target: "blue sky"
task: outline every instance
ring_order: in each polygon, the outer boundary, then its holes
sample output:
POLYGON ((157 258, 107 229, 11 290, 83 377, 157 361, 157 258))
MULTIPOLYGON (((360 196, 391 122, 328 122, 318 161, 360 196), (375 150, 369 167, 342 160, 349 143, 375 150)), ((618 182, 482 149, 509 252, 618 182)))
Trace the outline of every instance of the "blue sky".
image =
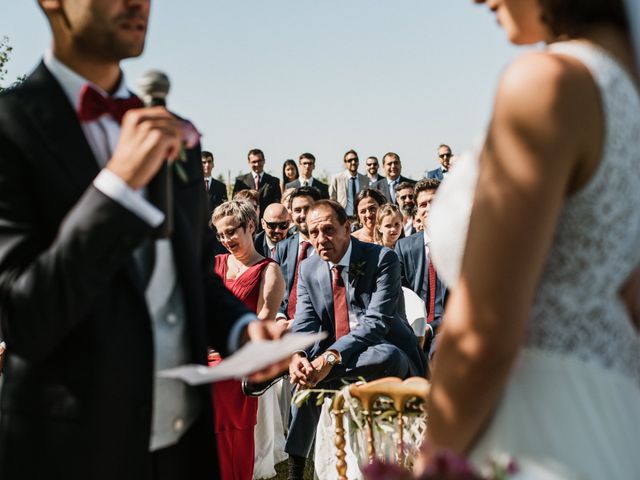
MULTIPOLYGON (((171 109, 193 120, 203 135, 203 148, 213 151, 216 158, 215 174, 234 175, 246 170, 246 151, 259 147, 266 153, 266 170, 280 177, 282 161, 310 150, 317 158, 317 172, 333 173, 342 169, 342 154, 351 147, 359 151, 362 171, 364 157, 396 151, 403 161, 403 174, 417 178, 427 169, 437 166, 436 147, 440 142, 449 143, 457 153, 469 148, 481 136, 489 117, 493 93, 501 70, 519 51, 509 45, 490 13, 470 0, 167 0, 154 2, 146 51, 140 58, 122 62, 129 84, 133 87, 137 76, 151 67, 167 71, 173 83, 169 101, 171 109)), ((5 6, 0 23, 0 35, 7 35, 14 49, 9 66, 8 81, 33 69, 50 42, 48 27, 34 0, 20 0, 5 6)))

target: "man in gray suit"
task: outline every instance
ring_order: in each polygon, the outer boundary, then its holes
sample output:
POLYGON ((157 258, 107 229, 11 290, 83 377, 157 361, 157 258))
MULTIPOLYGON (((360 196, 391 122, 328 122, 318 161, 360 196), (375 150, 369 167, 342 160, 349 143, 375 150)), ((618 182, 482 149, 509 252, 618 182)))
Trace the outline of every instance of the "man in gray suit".
POLYGON ((355 216, 355 201, 358 192, 369 187, 369 180, 367 176, 358 173, 359 160, 357 152, 351 149, 346 152, 344 156, 344 160, 345 170, 335 175, 331 179, 329 189, 329 198, 337 202, 346 210, 347 214, 350 218, 355 216))
MULTIPOLYGON (((307 217, 310 239, 317 254, 302 262, 299 273, 297 305, 292 332, 327 332, 327 338, 292 357, 289 369, 291 383, 300 388, 339 388, 343 380, 354 381, 361 377, 370 380, 390 376, 403 378, 425 374, 426 361, 415 336, 406 319, 401 292, 400 265, 396 253, 377 245, 360 242, 350 236, 350 225, 343 207, 334 201, 322 200, 310 207, 307 217)), ((304 466, 312 445, 320 410, 312 400, 298 408, 294 407, 285 449, 289 456, 289 479, 303 479, 304 466)))

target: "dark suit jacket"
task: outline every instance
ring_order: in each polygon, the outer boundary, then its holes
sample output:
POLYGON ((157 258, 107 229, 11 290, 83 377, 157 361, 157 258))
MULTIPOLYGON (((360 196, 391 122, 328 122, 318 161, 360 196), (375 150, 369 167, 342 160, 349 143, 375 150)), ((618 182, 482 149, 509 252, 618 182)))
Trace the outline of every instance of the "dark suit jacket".
POLYGON ((211 184, 208 191, 208 195, 209 217, 214 209, 221 204, 228 200, 227 191, 226 185, 213 177, 211 180, 211 184))
MULTIPOLYGON (((329 199, 329 189, 328 185, 322 182, 315 178, 313 178, 313 182, 311 186, 319 191, 322 199, 329 199)), ((302 185, 299 179, 296 180, 285 185, 285 189, 294 188, 298 188, 302 185)))
MULTIPOLYGON (((281 199, 281 194, 280 183, 278 179, 264 172, 260 183, 258 192, 259 194, 260 216, 261 219, 267 206, 273 203, 279 203, 281 199)), ((252 172, 244 175, 237 177, 233 189, 233 195, 242 190, 251 189, 255 189, 254 178, 252 172)))
MULTIPOLYGON (((399 257, 401 266, 402 285, 414 291, 421 299, 425 300, 426 307, 429 308, 428 294, 429 290, 428 279, 428 271, 429 259, 425 258, 426 254, 424 246, 424 232, 419 232, 407 237, 399 240, 396 244, 395 250, 399 257)), ((430 325, 433 329, 434 335, 438 328, 441 323, 446 292, 446 287, 437 275, 436 277, 436 296, 434 320, 430 325)))
MULTIPOLYGON (((384 179, 380 180, 372 185, 371 188, 374 188, 380 191, 385 197, 389 203, 392 203, 392 198, 390 192, 388 183, 386 178, 382 178, 384 179)), ((405 182, 415 185, 417 182, 411 179, 401 176, 398 179, 398 184, 405 182)))
POLYGON ((426 173, 425 177, 428 178, 436 179, 442 181, 444 178, 443 171, 442 167, 438 167, 437 169, 431 170, 426 173))
MULTIPOLYGON (((264 230, 263 230, 257 234, 254 239, 254 245, 258 253, 267 258, 272 258, 275 254, 275 250, 272 256, 271 250, 267 242, 266 238, 266 234, 264 230)), ((275 246, 277 249, 277 245, 288 239, 290 237, 290 233, 288 232, 286 237, 275 246)))
MULTIPOLYGON (((131 252, 153 233, 151 226, 91 185, 100 170, 67 97, 43 63, 18 87, 0 95, 0 328, 8 346, 1 402, 0 447, 0 478, 148 479, 151 472, 150 438, 154 360, 154 343, 150 316, 131 252)), ((184 165, 188 181, 174 177, 175 230, 171 240, 187 318, 187 332, 194 363, 207 363, 207 343, 225 353, 229 330, 237 318, 248 310, 224 288, 212 269, 213 257, 204 241, 207 209, 199 150, 191 150, 184 165)), ((202 436, 204 462, 215 462, 209 386, 198 389, 202 395, 202 425, 207 425, 202 436)), ((217 476, 211 464, 212 479, 217 476)))
POLYGON ((340 353, 343 365, 348 365, 360 354, 370 346, 386 341, 396 346, 406 354, 410 363, 410 375, 425 375, 426 360, 419 346, 418 340, 406 319, 404 301, 401 292, 400 266, 397 255, 393 251, 374 244, 364 243, 352 238, 352 248, 350 264, 354 269, 349 275, 348 293, 349 311, 357 314, 359 324, 357 328, 337 340, 335 334, 335 323, 330 269, 328 262, 315 255, 302 262, 299 274, 297 307, 292 328, 292 332, 315 332, 324 331, 328 333, 328 337, 306 350, 309 357, 313 358, 328 349, 333 349, 340 353))
MULTIPOLYGON (((299 232, 282 241, 277 244, 275 253, 273 259, 280 264, 285 283, 285 293, 280 307, 279 312, 287 315, 289 295, 290 295, 297 266, 297 262, 299 249, 299 232)), ((311 245, 307 251, 307 259, 314 251, 311 245)))

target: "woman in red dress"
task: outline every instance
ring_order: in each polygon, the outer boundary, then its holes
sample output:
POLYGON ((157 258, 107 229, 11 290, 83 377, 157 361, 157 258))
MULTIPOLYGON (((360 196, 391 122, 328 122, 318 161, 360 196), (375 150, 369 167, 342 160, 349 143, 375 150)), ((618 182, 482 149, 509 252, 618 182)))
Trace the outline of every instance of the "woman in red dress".
MULTIPOLYGON (((276 262, 259 254, 254 247, 253 238, 258 220, 256 213, 251 204, 245 201, 232 200, 224 203, 216 208, 212 215, 212 223, 216 229, 218 239, 229 252, 215 256, 215 271, 224 281, 226 287, 262 320, 271 321, 275 316, 284 294, 284 282, 280 268, 276 262)), ((254 455, 254 431, 258 402, 258 398, 244 396, 240 382, 235 380, 216 383, 212 388, 214 407, 214 420, 222 480, 251 480, 253 475, 254 455)), ((219 357, 209 363, 214 364, 220 361, 219 357)))

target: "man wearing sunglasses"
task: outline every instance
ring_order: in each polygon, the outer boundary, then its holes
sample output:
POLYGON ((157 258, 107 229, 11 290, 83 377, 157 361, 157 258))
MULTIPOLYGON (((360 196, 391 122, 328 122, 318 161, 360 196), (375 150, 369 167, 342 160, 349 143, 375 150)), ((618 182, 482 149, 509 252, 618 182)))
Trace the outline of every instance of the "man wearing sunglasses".
POLYGON ((450 161, 453 155, 450 147, 445 144, 441 144, 438 148, 438 158, 441 166, 435 169, 426 172, 425 177, 435 179, 442 181, 447 175, 449 171, 450 165, 450 161))
POLYGON ((355 214, 354 206, 357 193, 369 186, 369 180, 367 176, 358 173, 359 160, 358 155, 352 148, 345 153, 343 158, 345 170, 333 176, 330 183, 329 190, 329 196, 331 200, 334 200, 341 204, 346 211, 349 217, 353 217, 355 214))
POLYGON ((291 224, 289 212, 285 206, 279 203, 275 203, 268 206, 265 210, 261 223, 263 230, 255 236, 254 243, 256 250, 265 257, 272 258, 274 254, 277 244, 289 236, 289 229, 291 224))

